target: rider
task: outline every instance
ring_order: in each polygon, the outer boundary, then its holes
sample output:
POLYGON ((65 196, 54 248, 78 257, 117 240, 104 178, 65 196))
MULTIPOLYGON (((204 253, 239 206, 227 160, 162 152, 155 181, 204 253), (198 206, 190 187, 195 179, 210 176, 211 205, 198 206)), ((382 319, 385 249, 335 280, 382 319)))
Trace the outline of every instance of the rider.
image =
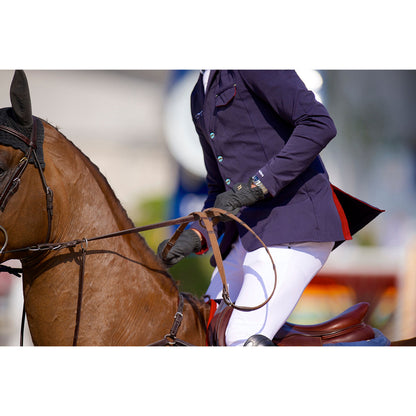
MULTIPOLYGON (((238 215, 263 240, 272 256, 277 270, 277 287, 269 302, 261 308, 250 312, 233 310, 226 332, 226 344, 231 346, 246 345, 273 345, 271 340, 288 318, 308 284, 325 263, 334 245, 351 238, 348 220, 331 184, 319 153, 336 136, 336 128, 326 109, 305 86, 295 71, 216 70, 202 71, 191 95, 191 111, 202 149, 207 173, 208 195, 203 208, 217 207, 238 215)), ((238 305, 255 306, 265 301, 272 292, 275 278, 267 252, 255 237, 233 221, 219 223, 216 229, 218 236, 223 235, 221 248, 231 301, 238 305)), ((163 261, 168 268, 191 253, 204 254, 208 249, 206 230, 197 224, 183 232, 163 261)), ((212 299, 221 299, 223 285, 216 267, 206 294, 212 299)), ((160 243, 158 251, 160 258, 167 241, 160 243)), ((353 216, 360 217, 356 206, 353 216)))

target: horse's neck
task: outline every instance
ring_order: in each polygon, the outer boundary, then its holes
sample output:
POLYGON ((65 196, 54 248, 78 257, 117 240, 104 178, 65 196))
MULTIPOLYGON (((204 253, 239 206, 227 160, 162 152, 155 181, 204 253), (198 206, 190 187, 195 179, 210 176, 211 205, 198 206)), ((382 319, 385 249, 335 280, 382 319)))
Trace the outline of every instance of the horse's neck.
MULTIPOLYGON (((50 150, 46 173, 48 182, 55 193, 54 208, 54 220, 52 234, 52 242, 57 242, 83 238, 90 238, 133 227, 134 225, 112 190, 106 179, 89 159, 70 142, 62 137, 52 137, 52 142, 48 148, 50 150), (58 157, 60 162, 56 164, 52 162, 58 157), (62 158, 62 154, 68 156, 62 158)), ((137 256, 142 257, 145 252, 144 257, 155 265, 155 257, 143 239, 136 234, 125 238, 117 239, 119 244, 128 247, 134 247, 137 256)))
POLYGON ((57 197, 56 203, 62 207, 58 212, 59 217, 57 220, 58 224, 55 228, 55 238, 66 238, 81 237, 86 238, 106 233, 134 226, 106 180, 95 165, 77 149, 69 143, 64 143, 72 149, 71 158, 63 163, 55 167, 55 172, 50 176, 56 180, 55 189, 63 189, 57 197))
MULTIPOLYGON (((178 291, 174 282, 163 269, 141 236, 135 234, 127 236, 88 242, 86 260, 82 304, 82 318, 80 328, 80 343, 105 344, 147 344, 166 334, 170 327, 177 307, 178 291)), ((49 158, 45 172, 49 185, 54 191, 54 217, 52 231, 54 243, 93 237, 131 227, 132 224, 105 179, 88 159, 74 148, 69 152, 70 143, 63 143, 67 148, 54 149, 63 162, 52 167, 53 155, 45 151, 45 157, 49 158), (62 159, 62 154, 68 154, 68 159, 62 159)), ((49 253, 38 262, 25 262, 25 297, 32 334, 38 343, 55 344, 62 342, 67 344, 71 342, 77 302, 79 297, 79 276, 82 265, 81 246, 49 253), (57 327, 51 331, 51 323, 57 327)))

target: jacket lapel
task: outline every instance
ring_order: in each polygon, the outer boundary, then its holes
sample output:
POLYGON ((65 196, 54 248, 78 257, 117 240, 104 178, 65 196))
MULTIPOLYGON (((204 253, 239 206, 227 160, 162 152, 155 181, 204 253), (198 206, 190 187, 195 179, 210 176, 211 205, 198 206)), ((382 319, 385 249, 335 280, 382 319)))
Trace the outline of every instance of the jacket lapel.
POLYGON ((207 86, 207 93, 212 85, 214 79, 218 73, 220 71, 216 70, 210 70, 210 73, 207 86))
POLYGON ((211 70, 210 73, 204 98, 203 110, 205 126, 211 132, 214 127, 214 119, 215 99, 215 95, 213 89, 215 89, 215 81, 219 72, 218 70, 211 70))

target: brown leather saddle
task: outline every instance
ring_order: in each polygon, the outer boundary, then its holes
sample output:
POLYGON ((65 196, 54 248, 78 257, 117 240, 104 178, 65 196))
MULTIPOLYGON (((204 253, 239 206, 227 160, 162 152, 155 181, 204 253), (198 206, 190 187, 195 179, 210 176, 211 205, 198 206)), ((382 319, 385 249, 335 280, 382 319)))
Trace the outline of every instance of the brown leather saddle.
MULTIPOLYGON (((342 313, 334 318, 325 322, 313 325, 298 325, 286 322, 273 338, 273 342, 279 346, 322 346, 328 344, 333 344, 347 342, 355 342, 373 339, 375 335, 373 328, 364 322, 369 306, 365 301, 352 306, 342 313)), ((211 346, 225 346, 225 333, 233 308, 229 306, 220 312, 215 314, 208 328, 208 344, 211 346)))

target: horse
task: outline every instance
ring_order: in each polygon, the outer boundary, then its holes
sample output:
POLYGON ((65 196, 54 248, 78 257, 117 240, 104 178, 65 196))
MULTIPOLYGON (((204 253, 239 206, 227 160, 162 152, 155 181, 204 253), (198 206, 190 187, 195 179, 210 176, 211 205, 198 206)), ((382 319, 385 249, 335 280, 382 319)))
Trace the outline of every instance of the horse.
MULTIPOLYGON (((213 314, 212 303, 191 294, 181 293, 176 283, 138 231, 117 234, 117 230, 134 230, 134 225, 99 168, 65 136, 49 123, 32 115, 29 87, 24 71, 15 71, 10 90, 12 108, 0 109, 0 176, 0 263, 17 258, 22 263, 24 310, 34 345, 55 346, 90 346, 207 345, 207 326, 213 314), (105 235, 110 229, 116 233, 114 238, 90 238, 105 235)), ((298 325, 296 332, 303 332, 298 325)))
MULTIPOLYGON (((1 263, 13 257, 22 262, 24 303, 28 324, 34 345, 60 346, 73 344, 79 293, 79 272, 82 254, 81 248, 70 247, 59 250, 12 252, 17 249, 47 242, 54 243, 73 240, 81 236, 85 237, 103 234, 109 230, 120 230, 134 226, 105 178, 94 164, 70 141, 46 121, 37 119, 44 131, 43 151, 45 184, 53 191, 53 212, 51 220, 48 219, 48 205, 43 182, 34 163, 28 163, 20 182, 18 190, 8 201, 1 215, 1 224, 8 234, 7 250, 1 256, 1 263)), ((109 240, 105 239, 95 242, 88 242, 83 280, 81 313, 77 345, 146 345, 163 338, 169 331, 178 307, 179 291, 176 284, 140 234, 134 233, 109 240)), ((185 294, 180 334, 181 338, 194 345, 205 345, 207 319, 210 308, 203 300, 185 294)), ((24 73, 16 72, 11 85, 11 96, 21 95, 12 104, 13 115, 21 126, 30 126, 32 118, 30 98, 24 73)), ((1 183, 2 187, 10 173, 22 158, 22 151, 9 146, 0 145, 1 183)))

